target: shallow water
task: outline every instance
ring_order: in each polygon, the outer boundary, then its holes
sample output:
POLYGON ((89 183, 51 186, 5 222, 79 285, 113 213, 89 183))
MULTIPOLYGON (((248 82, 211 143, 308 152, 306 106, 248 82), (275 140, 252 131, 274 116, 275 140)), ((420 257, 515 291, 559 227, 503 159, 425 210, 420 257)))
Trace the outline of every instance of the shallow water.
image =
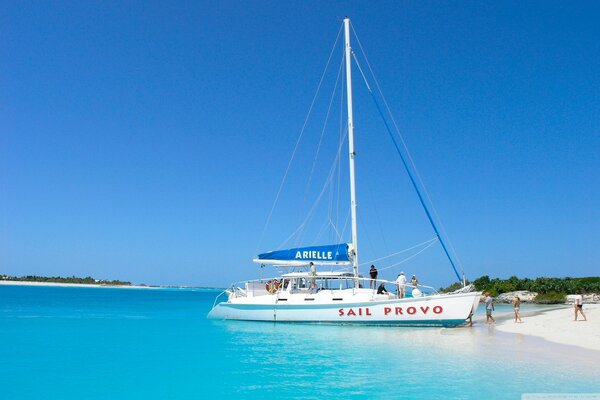
MULTIPOLYGON (((223 321, 205 319, 217 292, 186 289, 136 290, 132 289, 1 286, 0 291, 0 373, 3 382, 2 399, 183 399, 236 397, 241 398, 460 398, 517 399, 525 392, 600 392, 598 369, 600 354, 566 346, 551 345, 541 340, 496 332, 493 327, 477 323, 474 328, 395 328, 223 321)), ((501 305, 496 314, 504 312, 501 305)))

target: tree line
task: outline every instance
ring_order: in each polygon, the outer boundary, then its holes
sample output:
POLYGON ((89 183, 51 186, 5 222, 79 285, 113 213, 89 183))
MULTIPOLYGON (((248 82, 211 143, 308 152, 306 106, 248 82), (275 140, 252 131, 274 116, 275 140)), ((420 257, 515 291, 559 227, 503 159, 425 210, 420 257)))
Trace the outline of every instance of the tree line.
POLYGON ((13 281, 36 282, 57 283, 80 284, 92 284, 105 285, 126 286, 130 286, 132 282, 117 280, 97 280, 90 276, 82 278, 73 276, 71 277, 49 277, 33 275, 22 276, 20 277, 5 275, 0 275, 0 279, 5 280, 13 281))
POLYGON ((523 290, 544 294, 552 292, 568 294, 583 293, 600 293, 600 277, 595 277, 573 278, 569 277, 561 278, 552 278, 540 277, 535 279, 525 278, 521 279, 515 276, 505 279, 495 278, 491 279, 486 274, 472 282, 475 286, 477 290, 488 291, 493 295, 514 291, 523 290))
MULTIPOLYGON (((584 294, 591 293, 600 293, 600 277, 595 277, 573 278, 569 277, 561 278, 553 278, 541 277, 533 279, 527 278, 520 278, 513 276, 507 279, 490 278, 487 274, 467 283, 472 283, 478 291, 489 292, 493 298, 503 293, 518 291, 529 291, 539 293, 535 301, 543 303, 556 303, 564 301, 567 294, 571 294, 580 293, 584 294)), ((440 292, 449 292, 461 288, 462 284, 457 282, 446 288, 441 288, 440 292)))

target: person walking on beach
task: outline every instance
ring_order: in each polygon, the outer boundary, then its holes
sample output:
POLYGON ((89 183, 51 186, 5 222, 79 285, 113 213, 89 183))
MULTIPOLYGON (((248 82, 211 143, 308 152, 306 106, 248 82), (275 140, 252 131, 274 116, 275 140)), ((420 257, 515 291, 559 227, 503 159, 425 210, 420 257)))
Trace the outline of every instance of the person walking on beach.
POLYGON ((376 283, 377 275, 378 277, 378 272, 377 268, 373 265, 372 264, 369 272, 371 280, 370 281, 370 288, 374 289, 377 287, 376 283))
POLYGON ((493 298, 491 297, 489 292, 486 292, 485 295, 484 302, 486 306, 486 323, 489 323, 490 319, 495 323, 496 322, 492 315, 493 310, 494 312, 493 298))
POLYGON ((583 307, 583 297, 581 293, 581 292, 575 297, 574 306, 574 321, 577 321, 578 315, 580 312, 584 319, 584 321, 588 321, 582 309, 583 307))
POLYGON ((520 307, 521 301, 519 297, 520 296, 515 296, 514 300, 513 298, 513 303, 515 318, 515 323, 517 323, 517 319, 519 323, 523 323, 522 322, 520 315, 520 307))
POLYGON ((396 280, 396 282, 398 290, 398 297, 403 299, 406 295, 406 283, 407 281, 403 271, 398 276, 396 280))

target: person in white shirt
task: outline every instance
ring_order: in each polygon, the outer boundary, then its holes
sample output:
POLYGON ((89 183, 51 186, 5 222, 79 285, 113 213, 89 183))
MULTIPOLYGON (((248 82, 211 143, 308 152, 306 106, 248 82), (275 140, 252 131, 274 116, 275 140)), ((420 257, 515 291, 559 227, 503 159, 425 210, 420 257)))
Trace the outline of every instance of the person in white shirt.
POLYGON ((581 292, 575 297, 574 306, 574 321, 577 321, 578 315, 580 312, 584 319, 584 321, 588 321, 582 309, 583 305, 583 297, 581 293, 581 292))
POLYGON ((398 297, 400 298, 404 298, 406 294, 406 283, 407 281, 403 271, 398 276, 396 280, 396 282, 398 289, 398 297))
POLYGON ((487 292, 483 295, 485 295, 484 300, 484 302, 486 306, 486 323, 490 324, 490 319, 495 323, 497 322, 496 321, 492 315, 493 310, 494 312, 493 298, 491 297, 489 292, 487 292))

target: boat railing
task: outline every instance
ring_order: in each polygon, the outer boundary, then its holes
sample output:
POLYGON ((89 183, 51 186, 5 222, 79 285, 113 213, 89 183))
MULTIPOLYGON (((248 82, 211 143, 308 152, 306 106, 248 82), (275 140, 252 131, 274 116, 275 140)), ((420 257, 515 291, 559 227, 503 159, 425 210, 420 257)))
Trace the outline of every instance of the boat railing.
POLYGON ((229 289, 227 289, 223 291, 217 295, 214 301, 212 309, 213 308, 215 308, 216 304, 217 306, 218 300, 222 295, 227 294, 229 289))
MULTIPOLYGON (((295 279, 302 281, 302 285, 298 285, 294 290, 310 290, 310 282, 313 278, 318 282, 317 287, 318 290, 328 290, 349 289, 355 280, 358 280, 361 289, 371 289, 375 295, 381 283, 397 288, 398 286, 397 282, 383 279, 374 279, 362 277, 356 279, 352 276, 338 275, 319 275, 315 278, 308 276, 288 277, 282 277, 282 276, 241 281, 233 283, 227 290, 218 296, 229 293, 234 297, 245 297, 280 293, 287 290, 287 285, 290 284, 291 279, 295 279), (277 282, 276 289, 270 293, 268 289, 269 284, 277 282), (341 283, 336 287, 331 283, 336 281, 346 281, 346 288, 341 283)), ((435 294, 439 294, 437 290, 430 286, 419 284, 415 286, 407 282, 404 286, 410 294, 415 287, 425 296, 435 294)))

